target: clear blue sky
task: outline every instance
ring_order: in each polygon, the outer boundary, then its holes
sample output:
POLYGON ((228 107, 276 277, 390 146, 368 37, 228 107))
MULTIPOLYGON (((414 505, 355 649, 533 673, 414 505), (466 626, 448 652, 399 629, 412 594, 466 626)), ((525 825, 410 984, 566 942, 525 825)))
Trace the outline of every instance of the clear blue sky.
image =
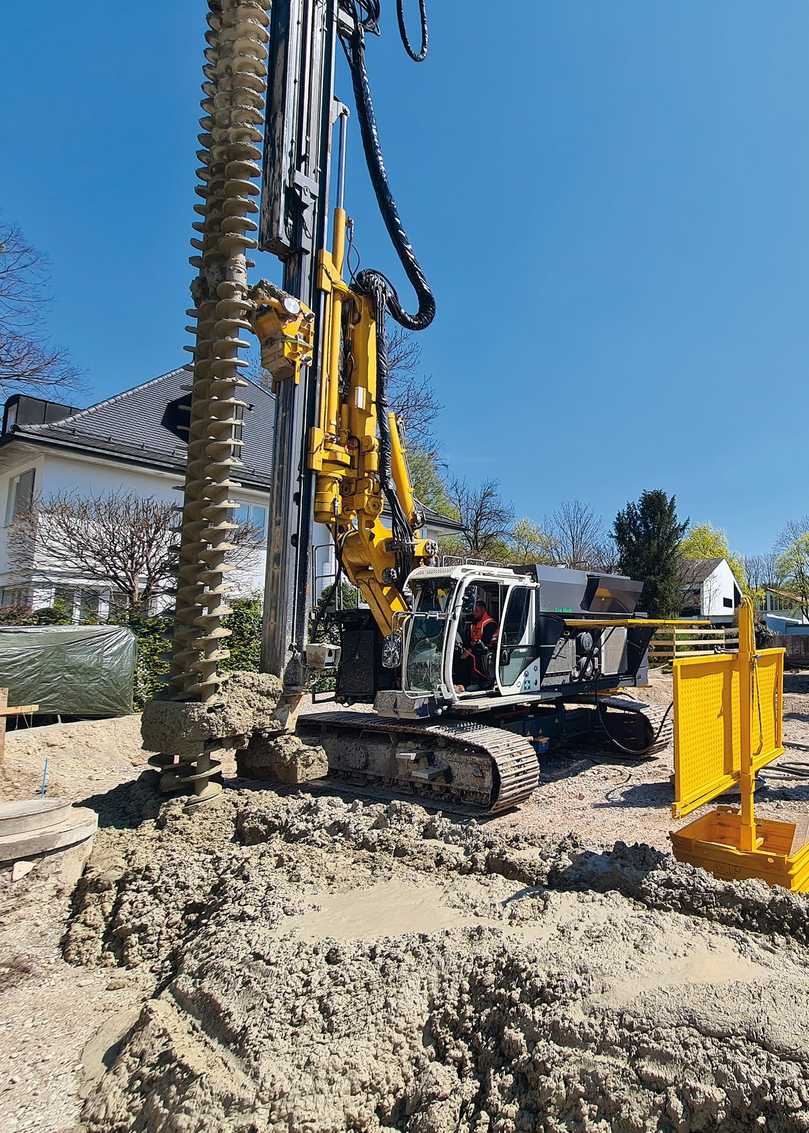
MULTIPOLYGON (((385 0, 385 38, 369 42, 369 60, 386 158, 406 224, 436 290, 440 314, 422 338, 424 363, 446 407, 439 425, 448 464, 471 479, 496 476, 521 513, 540 519, 563 498, 585 498, 607 518, 647 486, 677 493, 682 515, 726 527, 732 546, 747 554, 768 548, 785 520, 809 511, 806 484, 806 377, 809 358, 809 8, 804 0, 576 0, 531 0, 499 6, 483 0, 432 0, 431 56, 418 68, 405 58, 394 27, 393 0, 385 0)), ((203 0, 145 0, 133 6, 86 0, 81 4, 10 4, 4 14, 1 212, 51 257, 54 293, 51 329, 86 374, 88 402, 170 369, 183 358, 203 21, 203 0)), ((393 257, 376 214, 355 134, 348 194, 364 262, 393 271, 393 257)))

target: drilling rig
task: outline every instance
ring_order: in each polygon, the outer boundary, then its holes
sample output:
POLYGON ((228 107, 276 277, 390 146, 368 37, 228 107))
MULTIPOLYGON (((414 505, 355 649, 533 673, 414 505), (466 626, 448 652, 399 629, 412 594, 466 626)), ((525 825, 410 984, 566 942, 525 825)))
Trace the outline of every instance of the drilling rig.
MULTIPOLYGON (((327 748, 330 774, 362 786, 417 795, 435 803, 491 813, 522 802, 538 783, 537 749, 556 731, 596 726, 625 751, 640 754, 665 741, 663 720, 655 719, 640 700, 612 695, 617 687, 639 683, 655 621, 634 614, 642 586, 623 576, 539 566, 511 568, 471 564, 441 565, 414 496, 402 437, 387 402, 386 317, 410 331, 423 331, 435 316, 435 300, 402 224, 384 165, 366 65, 366 41, 379 30, 380 0, 216 0, 208 1, 193 266, 191 397, 171 684, 175 706, 198 724, 217 709, 226 652, 226 560, 235 523, 230 479, 242 445, 244 351, 255 334, 275 393, 274 461, 263 631, 263 668, 283 680, 286 719, 306 742, 327 748), (385 226, 418 305, 409 312, 383 272, 365 267, 346 278, 346 244, 353 228, 344 203, 348 108, 334 97, 337 46, 345 53, 367 168, 385 226), (307 645, 313 522, 324 526, 332 539, 340 576, 356 587, 365 605, 342 616, 340 650, 307 645), (313 673, 338 656, 337 700, 372 705, 374 710, 296 715, 313 673), (500 632, 469 681, 465 637, 473 608, 483 604, 500 632), (273 253, 284 265, 281 282, 247 279, 255 249, 273 253), (335 204, 329 229, 334 133, 338 135, 335 204)), ((194 803, 217 794, 215 746, 198 732, 163 759, 166 786, 193 788, 194 803)), ((404 48, 416 63, 424 59, 429 45, 425 0, 419 0, 421 43, 416 50, 408 35, 402 0, 397 0, 397 20, 404 48)))

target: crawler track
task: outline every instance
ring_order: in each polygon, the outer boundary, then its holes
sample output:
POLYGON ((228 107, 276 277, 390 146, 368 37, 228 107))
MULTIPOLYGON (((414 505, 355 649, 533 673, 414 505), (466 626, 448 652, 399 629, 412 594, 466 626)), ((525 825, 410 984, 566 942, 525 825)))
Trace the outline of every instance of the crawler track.
POLYGON ((653 744, 649 752, 650 756, 664 749, 673 742, 674 732, 673 711, 669 711, 666 716, 667 709, 649 706, 641 713, 646 721, 648 737, 647 742, 653 744))
MULTIPOLYGON (((649 705, 639 701, 635 702, 628 698, 606 698, 599 701, 602 710, 613 708, 619 711, 608 711, 608 727, 602 727, 610 741, 617 739, 620 743, 636 750, 639 757, 651 758, 666 748, 673 740, 673 713, 667 709, 649 705), (630 707, 634 703, 638 707, 630 707)), ((618 743, 613 744, 619 750, 623 750, 618 743)))
POLYGON ((305 740, 322 744, 329 758, 330 778, 372 790, 419 797, 433 806, 458 808, 469 814, 493 814, 515 806, 527 799, 537 786, 539 769, 537 756, 529 739, 510 731, 470 721, 452 720, 440 723, 388 720, 374 714, 353 712, 314 713, 298 718, 298 732, 305 740))

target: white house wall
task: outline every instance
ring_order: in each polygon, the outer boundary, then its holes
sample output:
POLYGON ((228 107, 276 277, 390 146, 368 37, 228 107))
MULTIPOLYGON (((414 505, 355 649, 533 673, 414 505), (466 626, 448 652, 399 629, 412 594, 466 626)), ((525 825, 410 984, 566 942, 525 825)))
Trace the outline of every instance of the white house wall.
POLYGON ((734 575, 726 560, 722 560, 705 580, 702 585, 702 591, 701 614, 706 617, 723 617, 732 618, 734 614, 734 594, 736 586, 734 575), (730 600, 730 607, 724 603, 726 599, 730 600))
POLYGON ((96 496, 114 492, 125 494, 132 493, 145 497, 150 496, 166 501, 179 502, 179 495, 172 487, 181 483, 180 478, 169 473, 144 469, 132 469, 116 463, 91 460, 83 457, 70 457, 49 454, 44 463, 41 480, 36 489, 36 495, 46 498, 57 493, 76 492, 83 496, 96 496))
MULTIPOLYGON (((12 450, 17 446, 8 445, 0 477, 0 588, 32 581, 12 570, 8 557, 7 529, 5 523, 9 487, 14 477, 27 468, 35 467, 34 496, 46 498, 55 494, 76 492, 84 496, 96 496, 111 493, 134 494, 180 504, 182 479, 181 475, 145 468, 133 468, 118 463, 77 454, 62 454, 20 445, 19 459, 15 460, 12 450)), ((263 547, 238 570, 232 572, 229 580, 232 590, 239 593, 263 592, 266 554, 263 547)), ((99 590, 99 583, 70 576, 47 566, 47 579, 39 579, 33 593, 35 607, 51 604, 53 582, 99 590)), ((251 504, 264 507, 266 517, 269 500, 269 494, 240 487, 234 489, 232 497, 237 504, 251 504)))

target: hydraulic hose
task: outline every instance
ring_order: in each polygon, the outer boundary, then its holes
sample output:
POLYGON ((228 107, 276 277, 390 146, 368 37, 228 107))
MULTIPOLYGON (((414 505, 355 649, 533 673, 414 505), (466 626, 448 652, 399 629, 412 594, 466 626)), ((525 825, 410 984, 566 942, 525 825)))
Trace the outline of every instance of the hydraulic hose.
POLYGON ((429 33, 426 9, 426 0, 419 0, 419 8, 421 39, 421 46, 418 52, 414 52, 409 38, 404 17, 404 0, 397 0, 397 16, 401 40, 409 57, 415 62, 422 62, 427 55, 429 42, 429 33))
MULTIPOLYGON (((378 4, 374 6, 364 22, 361 18, 358 0, 344 0, 353 17, 353 27, 350 33, 341 37, 351 75, 364 152, 371 181, 384 223, 406 275, 417 296, 418 308, 414 314, 403 309, 394 285, 383 273, 375 269, 366 269, 358 274, 355 283, 360 290, 373 295, 377 288, 384 289, 387 309, 395 320, 406 329, 415 331, 425 329, 433 320, 436 308, 434 296, 404 228, 390 185, 381 149, 365 60, 365 30, 375 30, 375 21, 378 16, 378 4)), ((421 52, 414 54, 404 31, 403 43, 413 59, 425 58, 427 45, 425 0, 420 0, 423 31, 421 52)), ((404 28, 400 0, 400 28, 404 28)))
MULTIPOLYGON (((388 418, 387 376, 388 364, 385 325, 386 309, 403 328, 414 331, 422 330, 432 322, 436 309, 434 296, 404 228, 390 185, 381 149, 365 60, 365 32, 377 34, 381 0, 342 0, 343 6, 352 15, 353 25, 351 32, 340 36, 350 70, 366 163, 381 215, 403 269, 416 294, 419 306, 414 314, 403 309, 394 285, 380 270, 364 269, 355 276, 355 287, 372 299, 377 332, 377 389, 376 402, 380 438, 381 486, 391 512, 393 538, 396 545, 397 587, 401 590, 413 567, 413 555, 408 549, 412 541, 410 522, 397 495, 392 472, 392 449, 388 418)), ((397 0, 397 16, 402 43, 409 57, 418 63, 425 58, 428 50, 428 32, 426 0, 418 0, 422 43, 418 52, 414 50, 407 32, 404 16, 404 0, 397 0)))

